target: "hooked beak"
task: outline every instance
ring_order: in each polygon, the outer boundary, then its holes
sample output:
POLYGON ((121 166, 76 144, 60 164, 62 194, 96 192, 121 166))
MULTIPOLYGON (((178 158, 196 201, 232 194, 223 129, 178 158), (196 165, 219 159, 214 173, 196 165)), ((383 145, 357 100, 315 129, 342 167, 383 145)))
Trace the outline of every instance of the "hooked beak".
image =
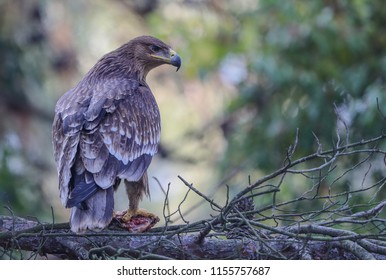
POLYGON ((151 54, 151 56, 160 60, 166 63, 174 66, 178 68, 177 69, 176 71, 178 71, 181 66, 181 59, 177 53, 174 50, 170 49, 169 48, 169 52, 168 57, 163 56, 155 54, 151 54))
POLYGON ((181 66, 181 61, 180 56, 173 50, 171 48, 169 52, 170 56, 170 64, 176 67, 177 67, 177 71, 176 69, 177 72, 181 66))

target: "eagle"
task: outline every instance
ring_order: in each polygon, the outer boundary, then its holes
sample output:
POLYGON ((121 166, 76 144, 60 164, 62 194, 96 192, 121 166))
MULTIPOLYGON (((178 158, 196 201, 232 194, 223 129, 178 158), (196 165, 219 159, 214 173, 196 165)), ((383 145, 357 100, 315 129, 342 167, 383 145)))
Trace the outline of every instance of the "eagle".
POLYGON ((152 214, 140 209, 138 204, 144 195, 149 195, 149 188, 147 170, 154 156, 157 152, 161 132, 160 113, 155 99, 146 81, 146 77, 150 70, 164 64, 169 64, 179 69, 181 65, 181 59, 170 46, 158 39, 150 36, 141 36, 131 40, 115 50, 105 55, 96 63, 76 86, 65 93, 58 101, 55 108, 55 115, 52 128, 53 147, 58 176, 60 198, 63 205, 71 210, 69 223, 72 231, 78 233, 88 230, 98 231, 107 227, 114 217, 114 192, 122 180, 125 185, 130 207, 121 219, 126 222, 137 216, 146 217, 157 217, 152 214))

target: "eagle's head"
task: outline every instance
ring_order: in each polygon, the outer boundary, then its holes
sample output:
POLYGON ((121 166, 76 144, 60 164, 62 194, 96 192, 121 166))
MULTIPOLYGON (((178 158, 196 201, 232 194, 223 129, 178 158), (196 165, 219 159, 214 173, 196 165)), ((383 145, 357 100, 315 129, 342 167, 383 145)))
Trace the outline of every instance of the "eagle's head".
POLYGON ((118 50, 121 54, 123 56, 130 59, 130 63, 134 64, 136 68, 140 69, 144 77, 146 77, 147 73, 154 68, 164 64, 169 64, 177 67, 177 72, 181 65, 181 60, 179 56, 170 46, 158 39, 150 36, 141 36, 135 38, 131 40, 120 48, 118 50))
POLYGON ((121 76, 145 80, 148 72, 154 68, 164 64, 169 64, 177 67, 177 72, 181 65, 181 60, 177 53, 168 45, 156 38, 149 36, 140 36, 131 40, 117 49, 103 56, 89 72, 86 76, 86 80, 91 80, 121 76))

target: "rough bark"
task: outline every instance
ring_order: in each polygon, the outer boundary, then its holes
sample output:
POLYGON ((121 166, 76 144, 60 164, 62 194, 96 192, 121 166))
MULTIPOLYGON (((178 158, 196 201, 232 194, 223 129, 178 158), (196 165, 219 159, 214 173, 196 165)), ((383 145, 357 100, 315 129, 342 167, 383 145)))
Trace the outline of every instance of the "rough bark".
POLYGON ((209 234, 200 242, 199 234, 195 233, 177 233, 176 228, 164 231, 160 228, 155 229, 150 232, 142 234, 131 234, 115 228, 107 229, 101 232, 82 235, 73 234, 69 229, 68 224, 42 224, 35 221, 17 217, 0 216, 0 246, 3 252, 18 249, 34 252, 35 256, 49 257, 53 256, 63 259, 101 259, 118 258, 149 259, 386 259, 386 253, 384 247, 378 247, 378 254, 361 246, 358 242, 348 240, 316 241, 314 240, 298 239, 279 234, 274 238, 264 238, 258 239, 239 236, 228 240, 223 236, 217 236, 209 234))

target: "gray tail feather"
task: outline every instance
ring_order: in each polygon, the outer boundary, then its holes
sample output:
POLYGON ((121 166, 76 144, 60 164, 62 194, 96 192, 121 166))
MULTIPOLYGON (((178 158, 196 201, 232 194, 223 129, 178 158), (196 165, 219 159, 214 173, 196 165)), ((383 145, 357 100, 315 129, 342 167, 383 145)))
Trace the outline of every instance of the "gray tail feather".
POLYGON ((114 202, 114 188, 111 187, 107 189, 99 189, 96 193, 86 200, 84 202, 86 203, 87 207, 83 209, 76 207, 71 208, 70 223, 71 229, 73 232, 80 233, 85 232, 87 229, 96 231, 101 230, 108 226, 111 221, 113 216, 114 202))

